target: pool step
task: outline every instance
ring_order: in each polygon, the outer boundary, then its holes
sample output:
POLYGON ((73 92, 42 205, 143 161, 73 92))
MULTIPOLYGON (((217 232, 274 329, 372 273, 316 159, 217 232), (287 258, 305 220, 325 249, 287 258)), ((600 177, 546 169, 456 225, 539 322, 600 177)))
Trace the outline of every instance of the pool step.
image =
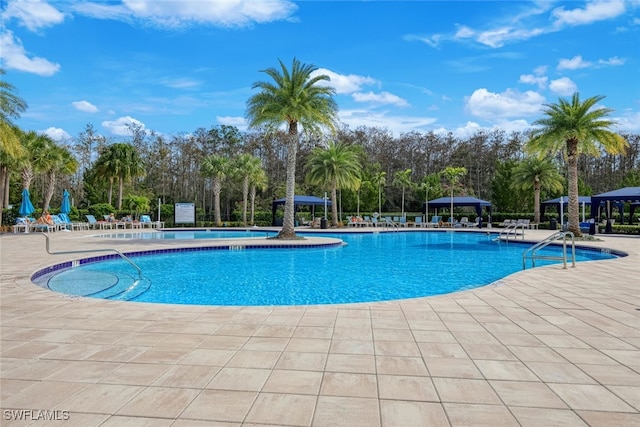
POLYGON ((87 295, 88 297, 115 300, 130 300, 135 298, 148 290, 150 286, 150 281, 143 278, 139 279, 126 275, 121 275, 117 283, 114 285, 97 292, 87 295))

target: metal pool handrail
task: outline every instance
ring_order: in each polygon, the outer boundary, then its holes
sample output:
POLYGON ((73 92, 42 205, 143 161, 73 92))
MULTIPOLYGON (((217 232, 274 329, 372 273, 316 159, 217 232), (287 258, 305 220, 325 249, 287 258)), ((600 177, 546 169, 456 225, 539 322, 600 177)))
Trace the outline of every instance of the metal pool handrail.
POLYGON ((569 231, 558 231, 524 251, 522 256, 523 264, 523 270, 526 269, 526 259, 530 258, 532 262, 532 267, 535 267, 535 260, 537 259, 556 260, 563 261, 563 268, 567 269, 567 236, 570 236, 571 240, 572 254, 571 261, 572 259, 572 267, 575 267, 576 263, 575 247, 574 234, 569 231), (554 256, 536 255, 536 251, 547 246, 559 238, 563 238, 562 249, 562 257, 554 256))
POLYGON ((138 280, 143 280, 142 272, 139 266, 138 266, 120 251, 114 248, 96 249, 69 251, 52 252, 50 249, 50 240, 49 236, 45 233, 37 233, 40 235, 44 236, 46 240, 46 250, 49 254, 54 255, 76 254, 83 253, 90 253, 110 251, 114 252, 136 269, 138 274, 138 280))

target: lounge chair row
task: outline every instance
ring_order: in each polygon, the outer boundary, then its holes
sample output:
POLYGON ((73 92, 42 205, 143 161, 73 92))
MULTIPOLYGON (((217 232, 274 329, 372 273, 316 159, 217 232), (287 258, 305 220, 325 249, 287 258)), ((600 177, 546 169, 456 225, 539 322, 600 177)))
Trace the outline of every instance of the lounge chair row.
POLYGON ((54 224, 45 224, 37 222, 35 219, 24 217, 16 218, 16 221, 12 228, 13 233, 27 232, 53 232, 66 230, 71 231, 78 230, 101 229, 99 230, 110 229, 121 229, 164 228, 164 222, 159 221, 153 222, 149 215, 142 215, 139 221, 110 221, 105 218, 105 220, 98 221, 94 215, 85 215, 88 222, 73 222, 67 214, 62 213, 55 215, 51 215, 54 224))

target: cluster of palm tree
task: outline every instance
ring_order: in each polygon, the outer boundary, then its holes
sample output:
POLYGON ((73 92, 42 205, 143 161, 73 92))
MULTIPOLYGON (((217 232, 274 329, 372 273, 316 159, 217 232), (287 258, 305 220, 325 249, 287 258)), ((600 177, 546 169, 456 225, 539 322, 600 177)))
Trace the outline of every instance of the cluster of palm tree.
MULTIPOLYGON (((629 140, 611 131, 610 109, 597 107, 602 95, 582 100, 576 92, 570 100, 560 99, 558 103, 545 105, 544 115, 524 138, 513 134, 507 142, 499 133, 488 143, 488 134, 477 134, 462 145, 450 135, 408 133, 395 140, 387 132, 374 129, 347 130, 338 126, 335 90, 328 85, 329 77, 318 73, 316 66, 302 63, 294 58, 289 69, 281 60, 278 67, 262 70, 270 79, 252 84, 257 93, 248 99, 246 114, 252 133, 242 134, 234 127, 224 126, 207 130, 199 129, 188 137, 176 136, 171 140, 131 124, 132 141, 111 143, 88 126, 73 147, 81 162, 75 159, 68 147, 58 144, 46 136, 20 130, 12 123, 27 107, 6 81, 0 79, 0 193, 3 208, 9 204, 9 171, 20 171, 23 188, 28 188, 36 175, 43 184, 43 209, 49 206, 58 177, 74 174, 75 190, 86 205, 105 200, 111 205, 114 185, 118 185, 117 209, 130 205, 148 207, 148 197, 168 197, 172 200, 188 200, 198 196, 203 209, 210 194, 216 224, 222 224, 221 197, 232 183, 242 195, 242 223, 254 224, 256 194, 269 188, 268 202, 284 189, 286 202, 282 229, 277 238, 296 239, 294 203, 295 188, 304 181, 307 189, 332 192, 332 222, 339 223, 337 197, 351 197, 359 213, 361 200, 366 200, 367 208, 372 209, 377 198, 377 212, 382 212, 388 178, 392 177, 391 186, 398 190, 391 203, 404 213, 407 199, 416 206, 415 194, 424 195, 425 202, 434 196, 459 193, 486 193, 494 183, 492 197, 506 199, 520 192, 533 192, 535 222, 540 221, 540 193, 560 192, 565 179, 559 171, 564 163, 567 173, 569 204, 569 229, 579 235, 578 209, 579 172, 594 174, 603 165, 587 163, 589 155, 615 164, 617 155, 629 150, 629 140), (145 146, 148 136, 154 140, 145 146), (509 153, 504 159, 499 153, 509 153)), ((631 163, 617 162, 628 171, 636 170, 639 144, 635 136, 631 163)), ((227 190, 226 209, 233 204, 227 190)))
POLYGON ((218 226, 222 225, 222 221, 220 205, 220 196, 225 182, 229 177, 237 179, 241 182, 243 200, 242 215, 242 223, 245 225, 254 224, 255 208, 255 201, 257 190, 264 190, 267 185, 267 178, 261 163, 260 159, 248 153, 244 153, 232 160, 229 158, 221 155, 213 154, 204 158, 201 165, 201 174, 212 181, 212 188, 215 218, 215 224, 218 226), (247 211, 250 202, 250 218, 247 222, 247 211))

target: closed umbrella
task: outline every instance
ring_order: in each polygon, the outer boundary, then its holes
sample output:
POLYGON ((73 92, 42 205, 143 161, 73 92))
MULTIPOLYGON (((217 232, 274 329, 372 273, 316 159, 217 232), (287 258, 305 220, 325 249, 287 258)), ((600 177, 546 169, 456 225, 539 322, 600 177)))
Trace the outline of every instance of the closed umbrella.
POLYGON ((32 214, 35 210, 32 203, 30 199, 30 195, 28 189, 24 189, 22 193, 22 199, 21 204, 19 210, 19 215, 22 217, 27 217, 32 214))
POLYGON ((63 192, 63 196, 61 205, 60 212, 66 214, 70 213, 71 209, 68 190, 67 192, 66 188, 63 192))

